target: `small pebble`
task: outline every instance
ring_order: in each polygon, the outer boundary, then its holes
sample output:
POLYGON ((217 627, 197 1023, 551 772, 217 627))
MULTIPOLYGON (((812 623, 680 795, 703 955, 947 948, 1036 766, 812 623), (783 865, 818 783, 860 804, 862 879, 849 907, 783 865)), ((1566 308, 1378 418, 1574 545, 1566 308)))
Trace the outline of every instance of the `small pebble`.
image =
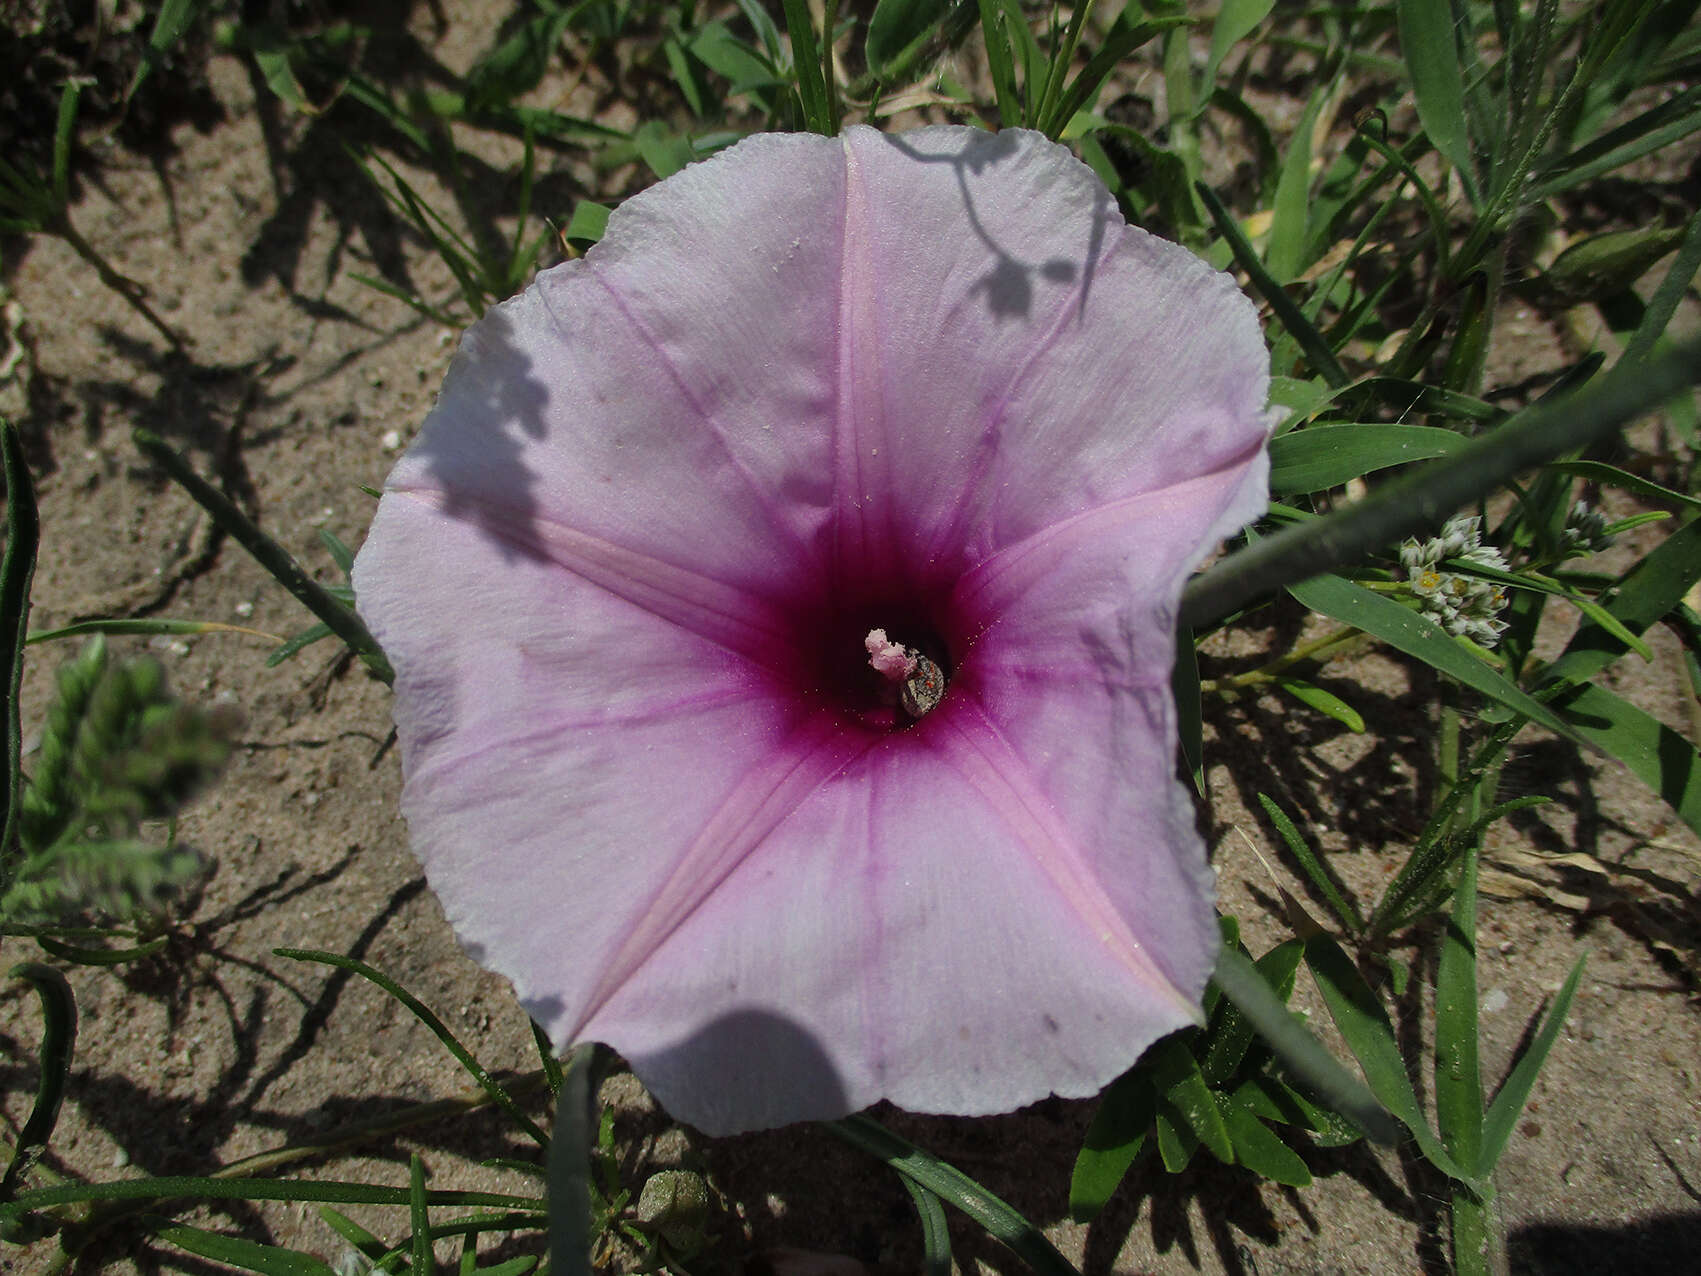
POLYGON ((252 602, 245 601, 236 604, 235 609, 236 616, 246 619, 253 615, 255 608, 252 602))
POLYGON ((381 439, 382 448, 386 451, 396 451, 401 445, 401 436, 399 431, 392 429, 384 433, 381 439))

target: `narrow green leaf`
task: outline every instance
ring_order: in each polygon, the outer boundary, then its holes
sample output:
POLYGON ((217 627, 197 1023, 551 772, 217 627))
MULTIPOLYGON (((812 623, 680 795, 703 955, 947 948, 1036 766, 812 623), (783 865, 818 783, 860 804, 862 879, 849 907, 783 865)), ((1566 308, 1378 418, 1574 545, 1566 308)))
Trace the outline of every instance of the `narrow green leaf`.
POLYGON ((869 72, 879 81, 888 80, 895 69, 904 64, 917 46, 929 39, 951 9, 953 0, 878 0, 868 25, 865 47, 865 56, 869 72))
POLYGON ((1544 167, 1520 198, 1538 202, 1614 170, 1701 130, 1701 86, 1688 88, 1566 156, 1544 167))
POLYGON ((1200 82, 1204 90, 1202 97, 1208 97, 1216 85, 1217 74, 1224 59, 1235 46, 1259 26, 1274 6, 1274 0, 1224 0, 1213 23, 1210 49, 1200 82))
MULTIPOLYGON (((332 1180, 279 1180, 256 1178, 184 1177, 127 1178, 103 1183, 74 1183, 22 1193, 12 1201, 0 1203, 0 1224, 17 1218, 26 1212, 82 1202, 159 1201, 182 1199, 229 1200, 265 1200, 408 1206, 411 1192, 405 1188, 332 1180)), ((469 1191, 435 1191, 427 1194, 432 1205, 496 1208, 543 1213, 543 1202, 509 1194, 469 1191)))
POLYGON ((1306 961, 1333 1020, 1364 1073, 1365 1078, 1377 1099, 1410 1131, 1427 1159, 1449 1177, 1465 1181, 1468 1177, 1433 1134, 1419 1106, 1391 1024, 1381 1003, 1334 939, 1321 932, 1306 939, 1306 961))
POLYGON ((276 635, 244 627, 209 621, 176 620, 161 618, 117 619, 83 621, 55 629, 30 633, 25 642, 30 645, 67 638, 96 635, 178 635, 189 636, 213 633, 233 633, 279 641, 276 635))
POLYGON ((1260 792, 1258 800, 1291 853, 1337 917, 1350 934, 1356 934, 1364 930, 1364 922, 1358 910, 1342 891, 1334 875, 1312 849, 1289 817, 1273 799, 1260 792))
POLYGON ((120 948, 97 948, 65 943, 47 935, 37 935, 34 940, 50 955, 75 964, 96 967, 109 967, 154 956, 165 949, 170 937, 161 936, 142 944, 120 948))
POLYGON ((1578 449, 1624 425, 1701 379, 1701 339, 1694 339, 1638 366, 1617 368, 1563 397, 1538 403, 1449 456, 1384 485, 1371 496, 1325 518, 1286 528, 1227 558, 1194 580, 1183 595, 1182 618, 1196 627, 1226 615, 1264 591, 1310 578, 1409 536, 1438 527, 1445 515, 1488 494, 1516 473, 1578 449))
POLYGON ((1619 488, 1656 501, 1673 503, 1690 510, 1701 511, 1701 500, 1678 492, 1605 463, 1585 460, 1553 462, 1550 468, 1605 485, 1619 488))
POLYGON ((437 1268, 432 1245, 423 1164, 417 1152, 410 1154, 409 1178, 412 1269, 414 1276, 436 1276, 437 1268))
POLYGON ((1175 660, 1172 672, 1172 692, 1176 703, 1180 741, 1184 760, 1197 788, 1204 792, 1203 765, 1203 730, 1201 684, 1198 670, 1197 653, 1191 630, 1183 628, 1177 635, 1175 660))
POLYGON ((262 1244, 242 1238, 181 1224, 170 1224, 154 1231, 156 1237, 188 1252, 240 1270, 259 1273, 263 1276, 336 1276, 336 1271, 329 1264, 311 1255, 279 1246, 262 1244))
POLYGON ((1256 1116, 1232 1096, 1225 1096, 1221 1104, 1224 1123, 1232 1142, 1236 1161, 1261 1178, 1291 1187, 1305 1187, 1311 1183, 1312 1177, 1304 1161, 1256 1116))
POLYGON ((358 975, 377 986, 400 1003, 432 1032, 486 1093, 532 1138, 541 1146, 547 1146, 550 1138, 432 1011, 393 979, 365 963, 351 957, 324 951, 287 948, 275 948, 274 954, 288 959, 326 964, 358 975))
POLYGON ((958 1170, 898 1136, 864 1115, 855 1115, 842 1120, 824 1123, 824 1129, 854 1146, 861 1148, 964 1212, 1030 1266, 1040 1276, 1079 1276, 1038 1228, 996 1196, 958 1170))
POLYGON ((227 497, 196 474, 182 456, 149 431, 137 429, 132 436, 139 449, 187 491, 219 527, 251 553, 280 583, 344 641, 383 682, 393 681, 393 671, 378 644, 357 615, 313 580, 285 549, 248 519, 227 497))
POLYGON ((3 465, 6 501, 6 541, 0 563, 0 675, 5 681, 3 774, 0 778, 0 892, 10 880, 15 850, 22 760, 22 740, 19 710, 21 678, 28 623, 31 587, 39 543, 39 518, 32 483, 16 432, 8 420, 0 417, 0 461, 3 465))
POLYGON ((1332 349, 1279 282, 1269 272, 1215 192, 1201 182, 1195 188, 1218 231, 1228 244, 1237 264, 1246 272, 1252 285, 1270 306, 1275 316, 1304 352, 1314 371, 1325 378, 1332 387, 1345 387, 1351 379, 1342 367, 1332 349))
POLYGON ((1078 1222, 1089 1222, 1101 1212, 1144 1147, 1156 1110, 1156 1096, 1148 1069, 1137 1066, 1114 1081, 1103 1094, 1072 1171, 1069 1196, 1071 1217, 1078 1222))
POLYGON ((1159 1096, 1154 1119, 1154 1138, 1164 1169, 1171 1174, 1179 1174, 1187 1168, 1200 1145, 1200 1141, 1183 1114, 1164 1098, 1159 1096))
POLYGON ((792 48, 792 71, 795 78, 807 130, 829 136, 835 133, 823 75, 820 54, 812 17, 806 0, 781 0, 786 29, 792 48))
POLYGON ((1212 978, 1225 995, 1251 1021, 1264 1043, 1279 1057, 1295 1079, 1316 1094, 1324 1104, 1347 1117, 1378 1142, 1391 1144, 1398 1140, 1398 1127, 1364 1084, 1352 1076, 1291 1013, 1250 960, 1237 949, 1226 946, 1220 950, 1212 978))
MULTIPOLYGON (((1612 616, 1632 634, 1639 635, 1676 608, 1701 577, 1701 520, 1696 520, 1677 530, 1637 564, 1611 594, 1607 607, 1612 616)), ((1539 686, 1548 687, 1565 682, 1583 682, 1622 656, 1628 649, 1626 643, 1596 622, 1582 626, 1561 654, 1543 673, 1539 686)))
POLYGON ((1326 575, 1289 587, 1290 594, 1309 609, 1360 629, 1520 714, 1569 738, 1577 738, 1564 719, 1477 657, 1428 617, 1338 576, 1326 575))
POLYGON ((1666 332, 1677 307, 1701 265, 1701 213, 1692 215, 1677 254, 1669 270, 1646 307, 1622 356, 1624 362, 1633 364, 1644 360, 1653 350, 1655 342, 1666 332))
POLYGON ((1086 107, 1112 73, 1136 50, 1160 34, 1190 22, 1185 16, 1164 17, 1149 21, 1139 21, 1145 16, 1143 5, 1137 0, 1130 0, 1105 34, 1099 47, 1040 122, 1041 130, 1054 138, 1060 136, 1077 113, 1086 107))
POLYGON ((322 623, 316 623, 285 640, 266 656, 265 667, 273 668, 290 658, 309 645, 332 636, 330 628, 322 623))
POLYGON ((1016 86, 1012 52, 1004 24, 1006 20, 998 0, 977 0, 981 23, 981 31, 1002 127, 1013 127, 1021 123, 1022 110, 1016 86))
POLYGON ((1479 1167, 1483 1101, 1478 1050, 1477 978, 1476 974, 1477 848, 1469 845, 1464 852, 1461 876, 1454 892, 1454 907, 1440 950, 1436 988, 1435 1033, 1435 1108, 1441 1140, 1455 1161, 1463 1167, 1479 1167))
POLYGON ((1563 986, 1552 1002, 1537 1034, 1515 1065, 1491 1103, 1483 1121, 1477 1173, 1485 1178, 1492 1173, 1523 1111, 1536 1079, 1553 1047, 1566 1018, 1584 968, 1586 954, 1579 956, 1563 986))
POLYGON ((1399 43, 1410 75, 1419 119, 1435 148, 1453 164, 1472 192, 1475 187, 1470 141, 1464 109, 1464 88, 1458 46, 1454 33, 1455 13, 1449 0, 1398 0, 1396 9, 1399 43))
POLYGON ((1374 471, 1401 464, 1452 454, 1468 442, 1462 435, 1444 428, 1393 424, 1326 424, 1289 432, 1273 439, 1270 446, 1272 495, 1295 495, 1333 488, 1374 471))
POLYGON ((939 1197, 907 1176, 899 1175, 900 1179, 916 1207, 923 1235, 923 1276, 952 1276, 952 1252, 947 1220, 939 1197))
POLYGON ((13 1201, 24 1178, 46 1149, 58 1119, 74 1054, 77 1024, 75 996, 63 973, 42 964, 30 962, 11 967, 8 978, 27 980, 37 992, 43 1014, 43 1033, 38 1055, 40 1073, 31 1112, 17 1136, 13 1154, 0 1185, 0 1203, 13 1201))
POLYGON ((1589 683, 1562 694, 1552 702, 1579 735, 1625 765, 1648 787, 1657 793, 1690 828, 1701 835, 1701 754, 1684 736, 1603 687, 1589 683))
POLYGON ((1270 274, 1278 284, 1287 285, 1297 277, 1305 266, 1304 252, 1309 236, 1309 227, 1312 139, 1318 115, 1335 89, 1333 82, 1326 81, 1315 88, 1290 139, 1277 184, 1265 261, 1270 274))
POLYGON ((1312 683, 1289 676, 1277 677, 1274 685, 1284 692, 1317 711, 1339 722, 1355 733, 1363 733, 1366 728, 1361 715, 1350 705, 1334 694, 1312 683))
POLYGON ((62 90, 57 117, 54 141, 52 177, 52 211, 61 212, 67 208, 69 201, 69 171, 71 154, 75 139, 75 127, 82 85, 80 79, 68 79, 62 90))

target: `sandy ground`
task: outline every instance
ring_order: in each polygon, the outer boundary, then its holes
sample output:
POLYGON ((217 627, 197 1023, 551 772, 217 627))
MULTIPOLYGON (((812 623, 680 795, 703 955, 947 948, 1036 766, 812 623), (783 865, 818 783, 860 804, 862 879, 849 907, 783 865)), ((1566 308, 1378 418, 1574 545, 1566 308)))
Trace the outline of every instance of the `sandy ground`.
MULTIPOLYGON (((224 119, 202 130, 183 124, 158 160, 114 150, 80 195, 75 221, 192 342, 189 361, 168 358, 159 339, 57 242, 37 241, 8 263, 31 354, 0 388, 0 406, 23 430, 41 494, 44 548, 35 590, 37 628, 86 617, 141 614, 220 620, 287 635, 309 622, 298 606, 137 455, 128 433, 144 425, 185 451, 326 581, 336 575, 315 528, 358 546, 373 507, 357 485, 378 483, 427 410, 451 351, 448 335, 347 277, 364 270, 444 296, 448 279, 414 242, 391 233, 376 198, 329 137, 260 96, 244 64, 215 58, 211 83, 224 119)), ((272 671, 260 640, 211 636, 153 644, 182 693, 242 707, 247 723, 226 779, 194 807, 182 827, 211 869, 180 909, 167 954, 121 971, 71 970, 83 1016, 74 1078, 50 1166, 94 1179, 195 1172, 397 1106, 464 1093, 467 1077, 403 1009, 363 982, 271 954, 276 945, 331 949, 376 964, 421 997, 496 1070, 536 1067, 527 1024, 502 983, 460 953, 407 848, 385 689, 323 645, 272 671)), ((1584 851, 1626 871, 1546 879, 1593 902, 1585 913, 1539 899, 1485 900, 1480 951, 1485 1073, 1494 1084, 1579 950, 1591 955, 1575 1010, 1503 1161, 1500 1184, 1513 1271, 1689 1271, 1701 1242, 1701 1023, 1683 967, 1695 965, 1701 846, 1635 779, 1531 734, 1506 771, 1510 788, 1554 795, 1555 805, 1495 833, 1496 850, 1584 851)), ((1086 1272, 1388 1272, 1436 1268, 1444 1243, 1443 1182, 1407 1149, 1322 1151, 1308 1157, 1318 1182, 1294 1192, 1203 1161, 1178 1178, 1145 1161, 1095 1225, 1067 1222, 1067 1177, 1094 1105, 1052 1101, 1011 1116, 981 1120, 883 1116, 1035 1218, 1086 1272)), ((1255 808, 1260 790, 1282 801, 1360 891, 1384 881, 1423 819, 1435 783, 1429 739, 1433 681, 1373 654, 1333 670, 1326 683, 1374 724, 1361 736, 1295 706, 1264 700, 1217 708, 1211 726, 1212 833, 1225 901, 1263 948, 1276 938, 1276 883, 1292 884, 1255 808)), ((683 1164, 706 1170, 721 1199, 708 1271, 777 1244, 850 1255, 884 1271, 915 1270, 920 1243, 907 1198, 892 1173, 811 1127, 712 1141, 670 1125, 624 1076, 610 1081, 625 1182, 635 1190, 654 1169, 683 1164)), ((422 1155, 434 1187, 524 1188, 523 1176, 476 1163, 535 1151, 494 1117, 478 1113, 314 1164, 315 1173, 405 1185, 407 1153, 422 1155)), ((27 1113, 39 1030, 32 996, 15 985, 0 993, 0 1091, 12 1132, 27 1113)), ((191 1217, 336 1259, 343 1245, 309 1208, 236 1206, 191 1217)), ((1624 662, 1613 687, 1682 730, 1689 721, 1675 646, 1656 633, 1653 664, 1624 662)), ((85 1258, 85 1271, 216 1270, 119 1229, 85 1258)), ((1559 361, 1550 337, 1534 318, 1513 316, 1496 363, 1511 378, 1559 361)), ((962 1269, 1013 1272, 1020 1265, 966 1221, 952 1223, 962 1269)), ((25 679, 25 726, 38 721, 57 654, 38 650, 25 679)), ((403 1211, 349 1209, 388 1240, 406 1233, 403 1211)), ((28 1273, 37 1257, 7 1249, 0 1266, 28 1273)), ((1411 1043, 1421 1038, 1419 994, 1403 1027, 1411 1043)), ((1279 626, 1242 644, 1292 640, 1279 626)), ((1245 651, 1224 650, 1219 668, 1242 667, 1245 651)), ((27 941, 9 942, 9 962, 33 955, 27 941)))

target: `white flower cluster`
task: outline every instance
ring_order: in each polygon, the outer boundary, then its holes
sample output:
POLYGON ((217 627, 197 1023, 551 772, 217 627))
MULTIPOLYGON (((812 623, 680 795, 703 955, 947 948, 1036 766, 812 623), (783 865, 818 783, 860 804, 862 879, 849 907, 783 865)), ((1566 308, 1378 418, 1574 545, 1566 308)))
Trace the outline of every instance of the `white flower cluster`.
POLYGON ((1439 536, 1422 543, 1410 539, 1401 547, 1400 558, 1412 590, 1422 603, 1423 611, 1453 635, 1464 637, 1484 647, 1493 647, 1507 625, 1496 617, 1507 603, 1503 589, 1494 582, 1440 570, 1439 563, 1449 559, 1507 572, 1509 566, 1499 550, 1482 542, 1480 516, 1458 515, 1446 522, 1439 536))
POLYGON ((1600 552, 1613 544, 1617 538, 1607 532, 1607 521, 1602 513, 1591 508, 1587 502, 1579 500, 1575 504, 1569 514, 1562 536, 1562 547, 1568 556, 1579 556, 1600 552))

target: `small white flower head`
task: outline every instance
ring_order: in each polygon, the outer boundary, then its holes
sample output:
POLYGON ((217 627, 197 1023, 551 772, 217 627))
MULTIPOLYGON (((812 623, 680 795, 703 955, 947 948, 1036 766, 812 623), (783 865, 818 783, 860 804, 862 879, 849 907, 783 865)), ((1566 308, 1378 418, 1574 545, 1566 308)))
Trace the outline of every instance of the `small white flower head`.
POLYGON ((1496 582, 1444 570, 1439 566, 1447 558, 1489 570, 1508 571, 1508 563, 1496 547, 1482 543, 1480 516, 1459 514, 1447 522, 1439 536, 1422 543, 1408 539, 1399 552, 1412 594, 1420 601, 1422 611, 1453 636, 1466 638, 1484 647, 1492 647, 1507 626, 1496 618, 1507 602, 1503 590, 1496 582))
POLYGON ((1579 500, 1569 513, 1566 525, 1562 533, 1562 547, 1568 556, 1580 556, 1599 552, 1611 546, 1616 540, 1615 536, 1607 532, 1607 521, 1600 512, 1591 508, 1587 502, 1579 500))

